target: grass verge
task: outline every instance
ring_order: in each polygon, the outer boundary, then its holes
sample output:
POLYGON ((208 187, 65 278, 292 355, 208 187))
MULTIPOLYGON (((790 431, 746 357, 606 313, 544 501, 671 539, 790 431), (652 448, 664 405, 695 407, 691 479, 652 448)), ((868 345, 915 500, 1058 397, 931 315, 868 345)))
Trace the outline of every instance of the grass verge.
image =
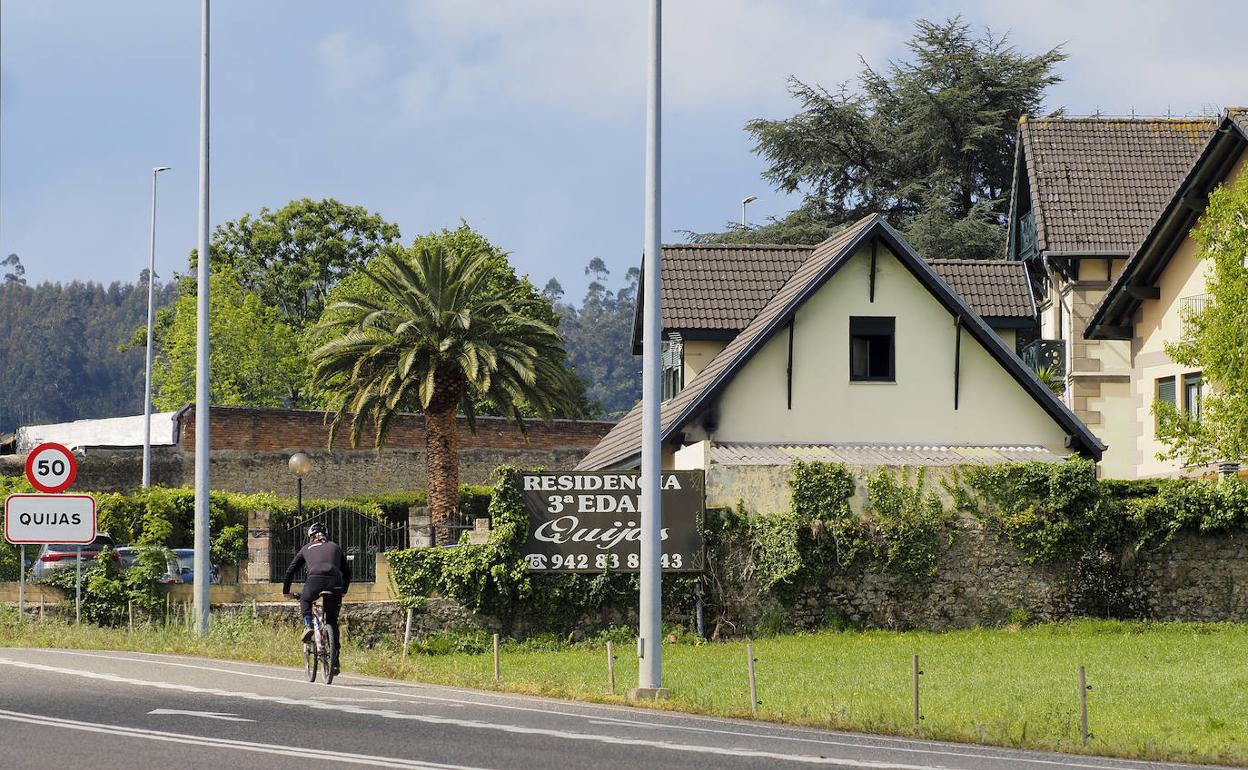
MULTIPOLYGON (((826 632, 778 636, 755 641, 761 719, 805 725, 1017 747, 1092 753, 1145 759, 1248 764, 1248 625, 1079 621, 1067 623, 938 633, 826 632), (1091 743, 1081 744, 1076 669, 1082 663, 1088 670, 1091 743), (911 655, 921 655, 921 724, 915 728, 911 712, 911 655)), ((501 683, 494 682, 487 638, 467 631, 424 642, 404 661, 397 645, 343 649, 345 671, 434 683, 605 702, 623 702, 622 696, 608 693, 605 643, 599 640, 570 645, 549 637, 503 645, 501 683)), ((295 631, 243 616, 215 618, 211 634, 199 639, 180 627, 144 627, 135 631, 73 626, 59 621, 19 622, 15 612, 0 607, 0 646, 112 649, 171 653, 301 666, 295 631)), ((664 677, 673 699, 659 707, 718 716, 750 718, 744 642, 700 644, 678 640, 664 645, 664 677)), ((621 694, 636 683, 636 656, 632 643, 616 643, 616 692, 621 694)))

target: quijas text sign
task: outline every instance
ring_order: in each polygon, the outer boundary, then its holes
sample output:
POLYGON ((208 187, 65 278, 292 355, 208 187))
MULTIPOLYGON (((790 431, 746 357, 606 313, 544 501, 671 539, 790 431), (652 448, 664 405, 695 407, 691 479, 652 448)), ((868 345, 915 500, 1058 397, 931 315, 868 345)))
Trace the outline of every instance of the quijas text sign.
POLYGON ((95 499, 87 495, 64 495, 14 494, 5 498, 5 539, 12 544, 40 544, 49 543, 72 544, 90 544, 96 536, 97 512, 95 499))
MULTIPOLYGON (((599 572, 637 572, 640 566, 640 473, 631 471, 611 472, 561 472, 520 474, 518 479, 529 520, 529 528, 523 556, 531 571, 599 572)), ((700 572, 703 565, 703 541, 699 530, 704 504, 704 476, 702 470, 662 472, 661 567, 668 572, 700 572)))

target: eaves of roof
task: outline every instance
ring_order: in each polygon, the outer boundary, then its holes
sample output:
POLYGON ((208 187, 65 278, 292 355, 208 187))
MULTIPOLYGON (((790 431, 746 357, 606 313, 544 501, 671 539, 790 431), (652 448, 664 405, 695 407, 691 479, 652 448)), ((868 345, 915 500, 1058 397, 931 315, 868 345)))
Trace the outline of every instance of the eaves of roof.
MULTIPOLYGON (((980 316, 966 304, 879 214, 868 216, 819 245, 811 255, 742 332, 719 353, 678 395, 661 405, 661 442, 668 442, 712 403, 736 374, 769 339, 792 319, 798 308, 827 282, 863 245, 875 239, 887 246, 895 256, 992 356, 1066 432, 1073 447, 1098 460, 1106 447, 1001 341, 980 316)), ((581 462, 577 469, 586 470, 614 467, 627 462, 640 451, 641 411, 638 404, 581 462)))
POLYGON ((1130 321, 1146 295, 1151 293, 1170 260, 1199 218, 1211 190, 1222 181, 1248 145, 1248 110, 1233 108, 1227 110, 1222 121, 1151 227, 1146 236, 1095 310, 1083 334, 1087 339, 1130 339, 1133 334, 1130 321))

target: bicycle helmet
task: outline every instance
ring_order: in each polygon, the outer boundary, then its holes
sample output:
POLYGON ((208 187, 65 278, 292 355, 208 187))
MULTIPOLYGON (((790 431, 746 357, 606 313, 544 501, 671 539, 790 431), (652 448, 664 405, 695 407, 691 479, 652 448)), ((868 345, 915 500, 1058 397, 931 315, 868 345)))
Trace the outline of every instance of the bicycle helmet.
POLYGON ((307 536, 309 540, 318 535, 326 537, 328 536, 327 530, 324 524, 320 522, 316 522, 308 527, 307 536))

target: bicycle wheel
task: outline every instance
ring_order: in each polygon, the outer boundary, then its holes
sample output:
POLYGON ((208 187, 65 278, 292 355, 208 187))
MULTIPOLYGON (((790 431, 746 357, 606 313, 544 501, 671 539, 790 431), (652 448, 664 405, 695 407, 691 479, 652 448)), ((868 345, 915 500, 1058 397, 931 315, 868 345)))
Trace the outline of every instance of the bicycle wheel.
POLYGON ((318 654, 311 643, 304 643, 304 650, 305 668, 309 682, 315 682, 317 674, 318 664, 318 654))
POLYGON ((333 628, 325 624, 322 628, 322 633, 321 660, 324 673, 324 682, 331 685, 334 677, 334 672, 332 664, 337 641, 334 636, 333 628))

